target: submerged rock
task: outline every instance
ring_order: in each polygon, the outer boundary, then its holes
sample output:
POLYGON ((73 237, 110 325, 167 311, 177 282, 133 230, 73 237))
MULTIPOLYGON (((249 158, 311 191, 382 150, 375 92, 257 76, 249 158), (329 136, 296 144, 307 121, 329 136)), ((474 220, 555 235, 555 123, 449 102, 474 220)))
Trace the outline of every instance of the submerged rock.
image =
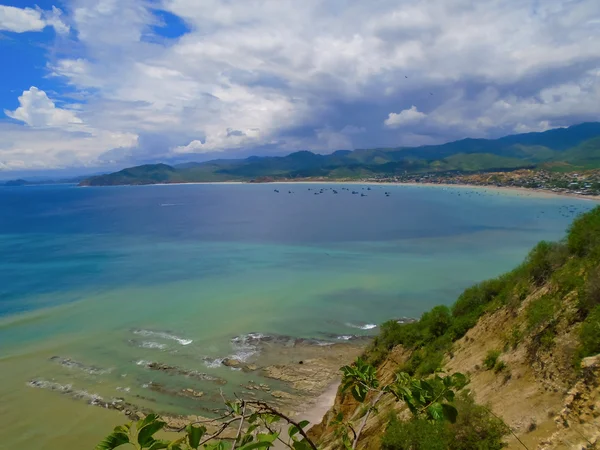
POLYGON ((234 358, 224 358, 222 362, 223 365, 229 367, 239 368, 243 365, 242 361, 239 360, 234 358))
POLYGON ((76 369, 94 375, 99 375, 106 374, 112 372, 112 369, 105 369, 94 366, 89 366, 82 363, 74 360, 70 358, 66 358, 58 356, 52 356, 49 360, 62 366, 71 369, 76 369))
POLYGON ((168 395, 175 396, 197 399, 203 397, 204 393, 200 391, 196 391, 190 388, 185 388, 178 390, 169 388, 162 384, 153 382, 151 382, 143 386, 153 391, 168 395))
POLYGON ((137 364, 142 365, 151 370, 158 371, 172 375, 179 375, 203 381, 208 381, 223 385, 227 383, 227 380, 194 370, 189 370, 176 366, 172 366, 164 363, 140 361, 137 364))

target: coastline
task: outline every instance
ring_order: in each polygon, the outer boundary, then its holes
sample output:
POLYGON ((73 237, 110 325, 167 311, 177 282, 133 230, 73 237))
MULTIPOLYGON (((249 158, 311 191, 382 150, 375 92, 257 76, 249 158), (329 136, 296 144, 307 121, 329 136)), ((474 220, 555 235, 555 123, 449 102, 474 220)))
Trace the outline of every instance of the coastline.
POLYGON ((258 183, 245 181, 219 181, 197 182, 171 183, 161 183, 130 185, 90 186, 77 186, 80 187, 109 187, 132 186, 140 187, 157 186, 207 185, 240 185, 249 184, 253 185, 268 184, 272 185, 313 184, 363 185, 400 186, 425 187, 434 187, 468 189, 484 189, 503 192, 524 193, 541 197, 567 197, 600 202, 600 195, 586 195, 567 192, 557 192, 547 189, 537 189, 514 186, 503 186, 471 184, 431 183, 405 182, 387 182, 365 181, 333 180, 304 180, 292 181, 289 180, 285 181, 271 181, 258 183))
MULTIPOLYGON (((497 191, 514 192, 532 194, 539 197, 568 197, 594 201, 600 201, 600 195, 595 196, 578 194, 566 192, 556 192, 551 190, 541 189, 535 189, 520 187, 499 186, 491 185, 451 184, 443 183, 389 182, 359 181, 327 181, 322 180, 318 181, 276 181, 260 184, 332 184, 355 185, 370 185, 375 186, 379 185, 396 186, 427 187, 458 188, 461 189, 484 189, 497 191)), ((243 184, 255 184, 253 183, 240 183, 243 184)))

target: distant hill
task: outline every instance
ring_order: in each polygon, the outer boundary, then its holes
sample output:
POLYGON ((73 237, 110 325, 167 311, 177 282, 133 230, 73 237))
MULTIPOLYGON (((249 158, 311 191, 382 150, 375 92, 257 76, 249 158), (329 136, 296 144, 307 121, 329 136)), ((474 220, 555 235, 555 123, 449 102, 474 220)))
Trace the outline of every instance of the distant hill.
POLYGON ((415 147, 361 149, 352 151, 342 150, 326 155, 315 154, 309 151, 299 151, 283 157, 250 157, 245 159, 231 160, 222 159, 200 163, 187 163, 171 166, 164 164, 150 164, 128 168, 114 173, 86 178, 79 184, 86 186, 131 185, 168 183, 239 181, 315 178, 338 179, 353 179, 409 173, 469 172, 507 170, 536 167, 561 171, 580 170, 600 167, 600 123, 594 122, 543 132, 512 135, 496 139, 465 139, 444 144, 415 147))

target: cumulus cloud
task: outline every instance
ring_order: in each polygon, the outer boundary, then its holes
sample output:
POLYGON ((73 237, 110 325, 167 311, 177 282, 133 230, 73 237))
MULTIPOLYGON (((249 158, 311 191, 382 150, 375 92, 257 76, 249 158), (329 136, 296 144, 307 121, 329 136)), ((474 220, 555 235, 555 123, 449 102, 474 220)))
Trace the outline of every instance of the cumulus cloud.
MULTIPOLYGON (((225 2, 218 0, 164 0, 150 3, 144 0, 67 0, 73 45, 50 54, 47 67, 53 81, 63 83, 78 100, 78 106, 59 107, 38 92, 20 100, 20 107, 6 114, 26 124, 26 128, 55 127, 85 129, 89 136, 106 137, 89 155, 95 155, 97 165, 109 160, 124 164, 183 155, 192 159, 219 152, 226 157, 256 151, 279 153, 304 149, 319 151, 440 142, 470 136, 493 137, 509 133, 562 126, 599 118, 600 29, 593 19, 600 16, 600 2, 593 0, 547 0, 533 4, 516 0, 497 2, 473 2, 465 0, 434 0, 418 3, 407 0, 382 0, 375 3, 356 0, 341 3, 333 0, 225 2), (177 34, 166 34, 155 8, 171 14, 185 24, 177 34), (105 133, 128 137, 113 142, 105 133), (413 106, 398 112, 398 105, 413 106)), ((32 24, 19 26, 24 31, 52 24, 45 13, 30 9, 32 24)))
POLYGON ((413 105, 410 109, 403 110, 399 113, 389 113, 388 118, 384 122, 385 126, 392 128, 397 128, 401 126, 419 121, 425 118, 426 114, 422 112, 418 111, 417 107, 413 105))
POLYGON ((75 124, 81 124, 82 120, 72 111, 65 109, 57 108, 54 102, 48 98, 47 94, 43 91, 34 86, 25 92, 18 98, 20 105, 15 111, 9 111, 5 110, 5 114, 13 119, 21 121, 32 127, 64 127, 75 124))
POLYGON ((0 30, 2 30, 19 33, 43 30, 46 26, 52 26, 57 33, 64 34, 68 33, 70 29, 61 19, 62 11, 53 6, 50 11, 44 11, 38 8, 34 9, 30 8, 21 8, 10 6, 0 5, 0 30))

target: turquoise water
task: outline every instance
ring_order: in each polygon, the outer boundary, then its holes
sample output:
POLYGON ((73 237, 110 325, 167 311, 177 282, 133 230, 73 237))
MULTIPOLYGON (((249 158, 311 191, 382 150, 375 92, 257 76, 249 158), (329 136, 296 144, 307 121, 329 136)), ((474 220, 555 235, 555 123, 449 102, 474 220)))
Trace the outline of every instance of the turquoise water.
POLYGON ((362 329, 394 317, 417 317, 435 304, 451 304, 465 287, 513 268, 539 239, 559 239, 575 215, 596 206, 593 201, 476 189, 428 187, 347 185, 276 185, 195 185, 95 188, 56 186, 0 188, 0 419, 5 448, 33 448, 32 443, 42 438, 44 448, 87 448, 120 418, 47 389, 35 389, 26 384, 33 379, 108 397, 119 396, 168 413, 201 413, 218 401, 218 386, 212 381, 194 381, 149 371, 143 361, 159 361, 228 380, 223 389, 231 394, 250 376, 218 365, 220 358, 233 355, 252 361, 256 351, 242 336, 253 333, 333 340, 335 335, 367 334, 377 330, 362 329), (144 387, 150 380, 176 388, 190 387, 207 392, 204 403, 153 392, 144 387), (68 367, 49 359, 56 355, 82 364, 68 367))

